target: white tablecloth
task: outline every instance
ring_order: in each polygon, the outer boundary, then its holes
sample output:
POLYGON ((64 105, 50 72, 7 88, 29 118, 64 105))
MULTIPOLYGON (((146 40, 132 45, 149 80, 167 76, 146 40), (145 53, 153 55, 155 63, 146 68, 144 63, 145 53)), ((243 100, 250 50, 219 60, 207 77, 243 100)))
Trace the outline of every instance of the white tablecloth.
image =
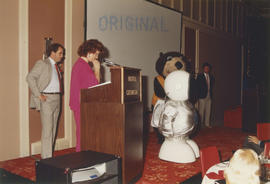
POLYGON ((215 165, 209 168, 206 173, 204 177, 203 176, 202 184, 215 184, 215 180, 216 181, 220 179, 212 179, 207 176, 207 174, 214 172, 214 173, 219 174, 219 171, 224 171, 227 166, 228 166, 229 162, 227 160, 226 162, 222 162, 215 165))
MULTIPOLYGON (((229 162, 230 161, 226 161, 226 162, 219 163, 213 166, 208 169, 205 176, 204 176, 201 184, 216 184, 215 182, 218 180, 220 179, 212 179, 207 176, 207 174, 214 172, 214 173, 219 174, 219 171, 224 171, 227 166, 228 166, 229 162)), ((266 182, 260 182, 263 184, 270 184, 270 181, 266 182)), ((265 162, 268 163, 270 162, 265 162)))

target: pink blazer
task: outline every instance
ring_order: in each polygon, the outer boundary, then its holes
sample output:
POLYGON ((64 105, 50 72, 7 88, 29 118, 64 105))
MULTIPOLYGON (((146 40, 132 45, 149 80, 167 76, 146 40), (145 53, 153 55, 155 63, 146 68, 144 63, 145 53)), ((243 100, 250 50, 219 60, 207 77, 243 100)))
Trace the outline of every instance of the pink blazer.
POLYGON ((73 66, 71 75, 70 94, 70 99, 69 104, 70 108, 74 111, 76 111, 80 110, 80 90, 86 88, 93 86, 98 84, 98 81, 95 76, 93 71, 89 65, 83 59, 79 58, 78 59, 74 65, 73 66))

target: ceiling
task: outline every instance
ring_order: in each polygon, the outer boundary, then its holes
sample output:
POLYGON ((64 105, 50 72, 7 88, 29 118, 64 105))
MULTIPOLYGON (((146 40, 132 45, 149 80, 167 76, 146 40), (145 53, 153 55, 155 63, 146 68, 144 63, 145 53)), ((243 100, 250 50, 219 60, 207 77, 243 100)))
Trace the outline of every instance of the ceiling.
POLYGON ((265 18, 270 18, 270 0, 241 0, 244 2, 251 8, 254 9, 255 12, 260 16, 267 17, 265 18))

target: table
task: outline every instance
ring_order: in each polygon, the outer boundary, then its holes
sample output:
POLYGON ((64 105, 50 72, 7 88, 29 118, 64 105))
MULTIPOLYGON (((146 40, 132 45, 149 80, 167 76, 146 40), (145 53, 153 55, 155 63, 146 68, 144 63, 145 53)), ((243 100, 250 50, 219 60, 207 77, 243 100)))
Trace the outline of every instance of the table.
POLYGON ((204 177, 203 178, 202 183, 200 184, 214 184, 219 180, 224 179, 223 174, 224 171, 227 166, 228 168, 229 161, 224 161, 226 162, 222 162, 214 165, 208 169, 204 177))
MULTIPOLYGON (((224 179, 223 174, 224 171, 227 166, 228 168, 229 161, 225 161, 227 162, 222 162, 214 165, 208 169, 205 176, 204 176, 201 184, 217 184, 217 181, 223 179, 224 179)), ((266 166, 268 168, 270 168, 269 160, 265 161, 264 159, 263 164, 262 162, 260 163, 264 166, 262 168, 266 166)), ((262 181, 261 180, 261 184, 270 184, 270 181, 264 181, 266 180, 262 181)), ((260 161, 262 161, 261 158, 260 161)))
POLYGON ((259 159, 261 164, 261 171, 262 177, 261 179, 266 182, 270 184, 270 159, 265 157, 264 154, 265 153, 263 153, 259 155, 259 159))

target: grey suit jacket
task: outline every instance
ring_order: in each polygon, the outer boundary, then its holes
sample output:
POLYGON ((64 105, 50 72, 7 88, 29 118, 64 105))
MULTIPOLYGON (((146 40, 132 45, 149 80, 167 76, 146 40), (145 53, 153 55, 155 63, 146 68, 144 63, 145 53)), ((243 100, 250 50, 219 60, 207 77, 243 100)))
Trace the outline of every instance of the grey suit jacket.
POLYGON ((40 96, 42 91, 48 86, 50 81, 51 81, 52 72, 52 68, 50 62, 50 61, 48 58, 44 60, 38 60, 34 66, 28 74, 26 78, 27 81, 30 89, 31 91, 30 104, 30 108, 35 108, 36 110, 40 110, 40 101, 39 96, 40 96))

